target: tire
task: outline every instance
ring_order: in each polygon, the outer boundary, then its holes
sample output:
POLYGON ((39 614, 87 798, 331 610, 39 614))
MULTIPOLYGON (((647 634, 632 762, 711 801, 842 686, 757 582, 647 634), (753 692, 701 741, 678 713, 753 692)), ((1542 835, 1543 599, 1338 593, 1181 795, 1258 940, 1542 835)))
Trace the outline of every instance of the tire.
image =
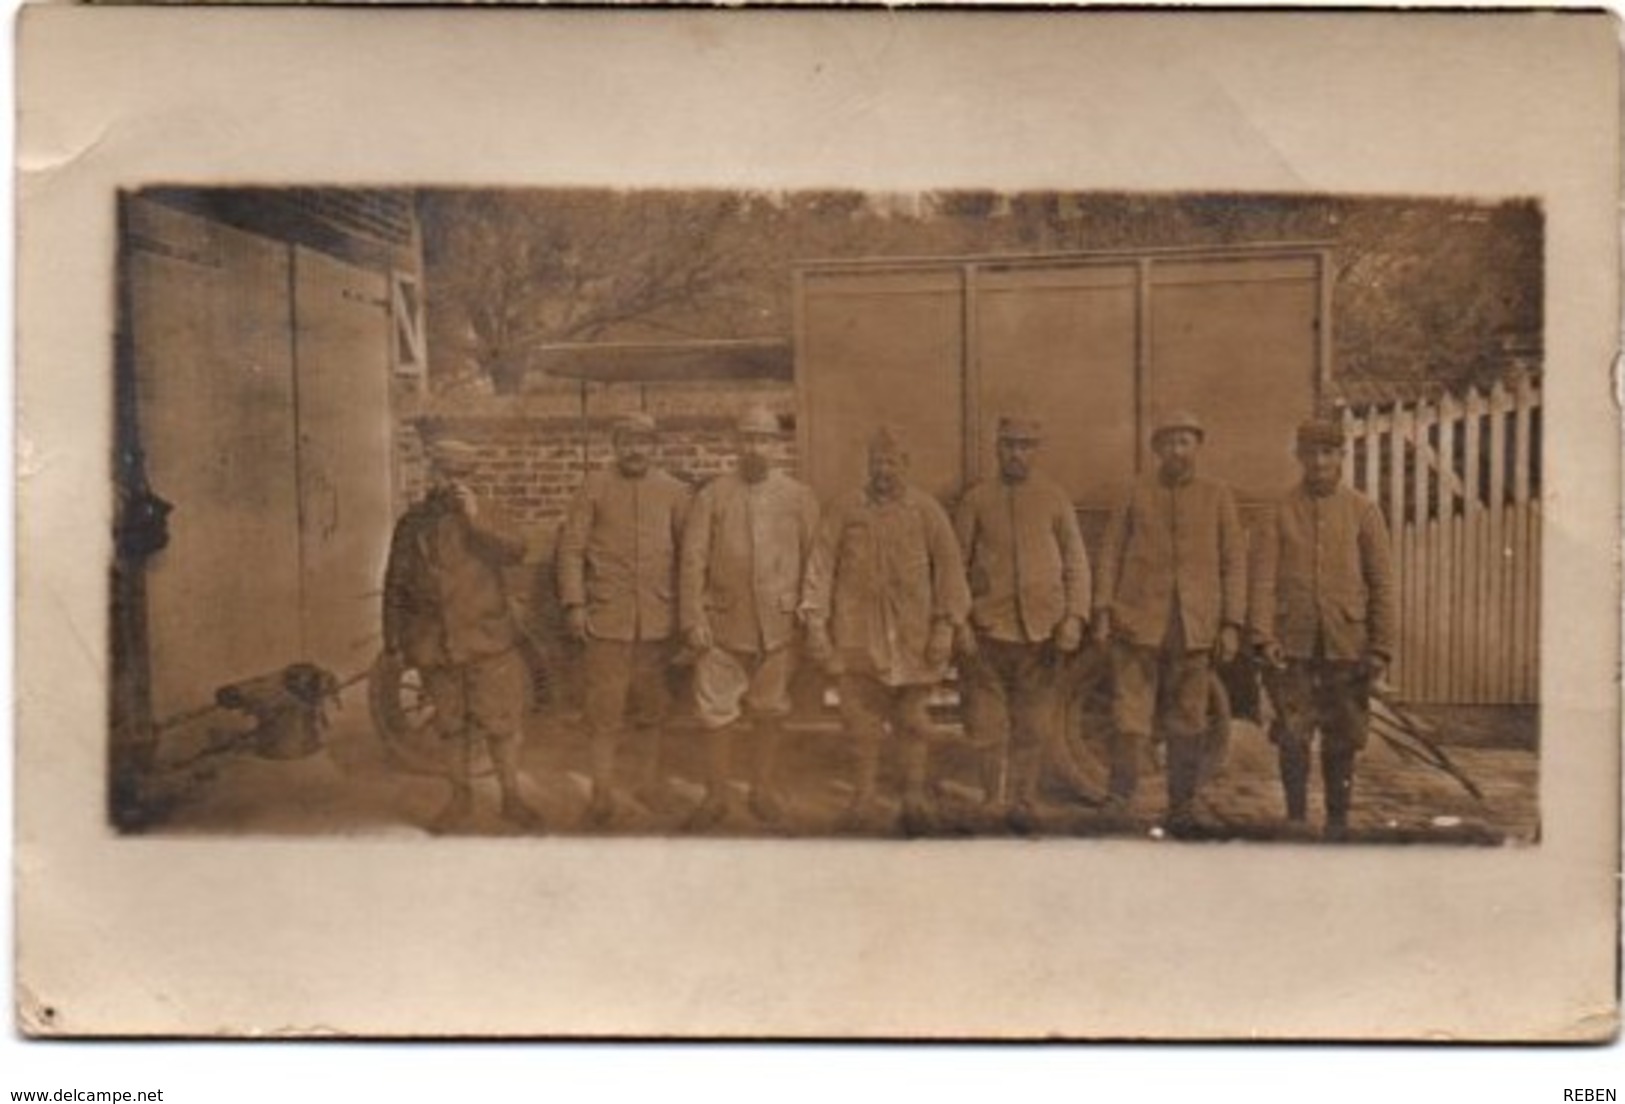
POLYGON ((1222 680, 1214 673, 1210 678, 1208 705, 1208 724, 1204 733, 1202 758, 1198 776, 1199 785, 1204 785, 1221 774, 1228 756, 1232 725, 1232 716, 1229 698, 1222 680))
MULTIPOLYGON (((1110 774, 1111 696, 1109 666, 1097 657, 1082 659, 1068 677, 1068 689, 1064 697, 1062 725, 1046 759, 1051 775, 1086 802, 1099 803, 1105 799, 1110 774)), ((1204 784, 1221 773, 1228 756, 1232 721, 1229 699, 1217 674, 1210 676, 1208 704, 1209 722, 1204 734, 1199 780, 1204 784)))
POLYGON ((1046 756, 1047 773, 1087 803, 1098 804, 1105 800, 1109 782, 1110 690, 1109 666, 1098 650, 1090 648, 1069 662, 1062 674, 1063 692, 1061 724, 1046 756))

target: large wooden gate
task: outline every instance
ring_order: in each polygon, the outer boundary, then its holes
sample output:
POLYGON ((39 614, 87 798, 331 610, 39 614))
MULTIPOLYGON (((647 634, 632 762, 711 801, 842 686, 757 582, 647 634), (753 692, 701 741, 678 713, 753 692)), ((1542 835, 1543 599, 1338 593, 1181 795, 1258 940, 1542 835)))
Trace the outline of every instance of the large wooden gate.
POLYGON ((1473 704, 1524 704, 1538 701, 1541 536, 1540 469, 1541 394, 1537 384, 1527 379, 1510 388, 1497 385, 1487 393, 1476 389, 1430 401, 1348 410, 1344 416, 1352 443, 1347 462, 1348 481, 1379 502, 1388 521, 1400 583, 1401 635, 1396 681, 1405 698, 1423 702, 1473 704))

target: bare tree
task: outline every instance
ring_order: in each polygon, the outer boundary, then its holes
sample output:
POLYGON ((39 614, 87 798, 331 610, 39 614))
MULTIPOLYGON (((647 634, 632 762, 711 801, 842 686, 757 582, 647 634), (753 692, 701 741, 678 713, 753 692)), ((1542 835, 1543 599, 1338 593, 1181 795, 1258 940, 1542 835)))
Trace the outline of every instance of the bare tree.
POLYGON ((432 327, 446 354, 463 361, 463 369, 485 374, 499 392, 517 391, 535 363, 537 350, 549 343, 689 336, 749 336, 755 288, 761 287, 766 256, 758 237, 749 232, 751 207, 759 201, 738 193, 668 192, 458 192, 425 192, 421 204, 432 327))

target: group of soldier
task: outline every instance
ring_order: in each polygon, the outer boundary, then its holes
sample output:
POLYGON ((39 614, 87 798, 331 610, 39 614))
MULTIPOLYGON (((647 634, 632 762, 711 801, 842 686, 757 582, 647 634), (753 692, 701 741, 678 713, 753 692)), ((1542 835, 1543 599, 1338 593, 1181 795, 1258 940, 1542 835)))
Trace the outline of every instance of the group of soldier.
MULTIPOLYGON (((906 834, 928 833, 939 822, 930 770, 930 698, 955 667, 970 743, 987 751, 982 780, 984 810, 1024 835, 1041 825, 1040 769, 1060 724, 1069 658, 1092 649, 1109 661, 1112 706, 1104 816, 1126 817, 1149 741, 1159 738, 1166 759, 1166 831, 1195 835, 1213 667, 1243 654, 1256 662, 1269 695, 1288 821, 1305 821, 1312 748, 1318 733, 1327 836, 1346 834, 1357 753, 1366 741, 1368 698, 1393 656, 1394 596, 1385 524, 1376 505, 1341 482, 1346 441, 1336 420, 1308 420, 1296 432, 1301 478, 1246 536, 1231 488, 1197 471, 1206 431, 1193 415, 1175 412, 1157 421, 1151 440, 1157 463, 1114 514, 1092 566, 1071 500, 1035 466, 1042 426, 1024 417, 999 419, 996 473, 966 491, 953 514, 909 480, 909 449, 894 430, 878 428, 868 442, 866 482, 821 506, 811 489, 774 466, 783 430, 772 412, 753 407, 736 423, 734 467, 697 491, 655 465, 660 429, 647 413, 625 415, 612 429, 613 462, 586 478, 559 535, 556 582, 569 634, 582 645, 582 712, 592 758, 585 823, 602 828, 617 816, 616 764, 630 715, 659 721, 670 710, 667 669, 677 655, 692 663, 692 709, 704 734, 705 792, 685 821, 696 832, 748 814, 765 825, 783 824, 791 801, 779 779, 796 666, 810 660, 833 679, 852 752, 852 796, 841 822, 852 829, 889 824, 891 806, 878 791, 883 751, 894 748, 901 783, 900 824, 906 834), (744 802, 733 784, 734 752, 749 752, 744 802)), ((433 827, 452 831, 472 814, 473 757, 483 739, 497 774, 504 818, 529 831, 543 825, 520 791, 518 761, 525 676, 501 571, 522 557, 525 545, 468 486, 476 453, 460 441, 438 440, 429 448, 435 487, 397 523, 385 585, 385 648, 422 673, 440 731, 459 749, 450 800, 433 827)), ((657 777, 636 798, 652 806, 671 796, 657 777)))

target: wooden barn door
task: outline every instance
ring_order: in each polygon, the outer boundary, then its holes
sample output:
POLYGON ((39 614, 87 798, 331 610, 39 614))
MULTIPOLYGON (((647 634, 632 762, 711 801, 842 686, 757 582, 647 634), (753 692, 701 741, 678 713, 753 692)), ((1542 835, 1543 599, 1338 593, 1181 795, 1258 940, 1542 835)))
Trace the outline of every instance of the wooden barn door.
POLYGON ((298 503, 295 463, 295 400, 288 312, 289 256, 286 246, 203 219, 139 201, 129 202, 129 302, 136 403, 149 482, 155 493, 172 503, 168 545, 146 563, 147 624, 152 710, 158 720, 209 702, 214 688, 295 658, 301 648, 298 503))
POLYGON ((315 661, 345 678, 363 669, 377 651, 380 633, 379 594, 391 527, 390 318, 386 278, 327 256, 134 198, 128 202, 128 302, 136 411, 149 486, 172 505, 168 545, 146 563, 147 662, 153 715, 159 722, 207 705, 217 687, 301 660, 315 661))
POLYGON ((346 678, 366 667, 380 644, 380 591, 392 522, 390 475, 391 444, 388 286, 385 277, 304 248, 293 249, 295 366, 303 656, 346 678))

